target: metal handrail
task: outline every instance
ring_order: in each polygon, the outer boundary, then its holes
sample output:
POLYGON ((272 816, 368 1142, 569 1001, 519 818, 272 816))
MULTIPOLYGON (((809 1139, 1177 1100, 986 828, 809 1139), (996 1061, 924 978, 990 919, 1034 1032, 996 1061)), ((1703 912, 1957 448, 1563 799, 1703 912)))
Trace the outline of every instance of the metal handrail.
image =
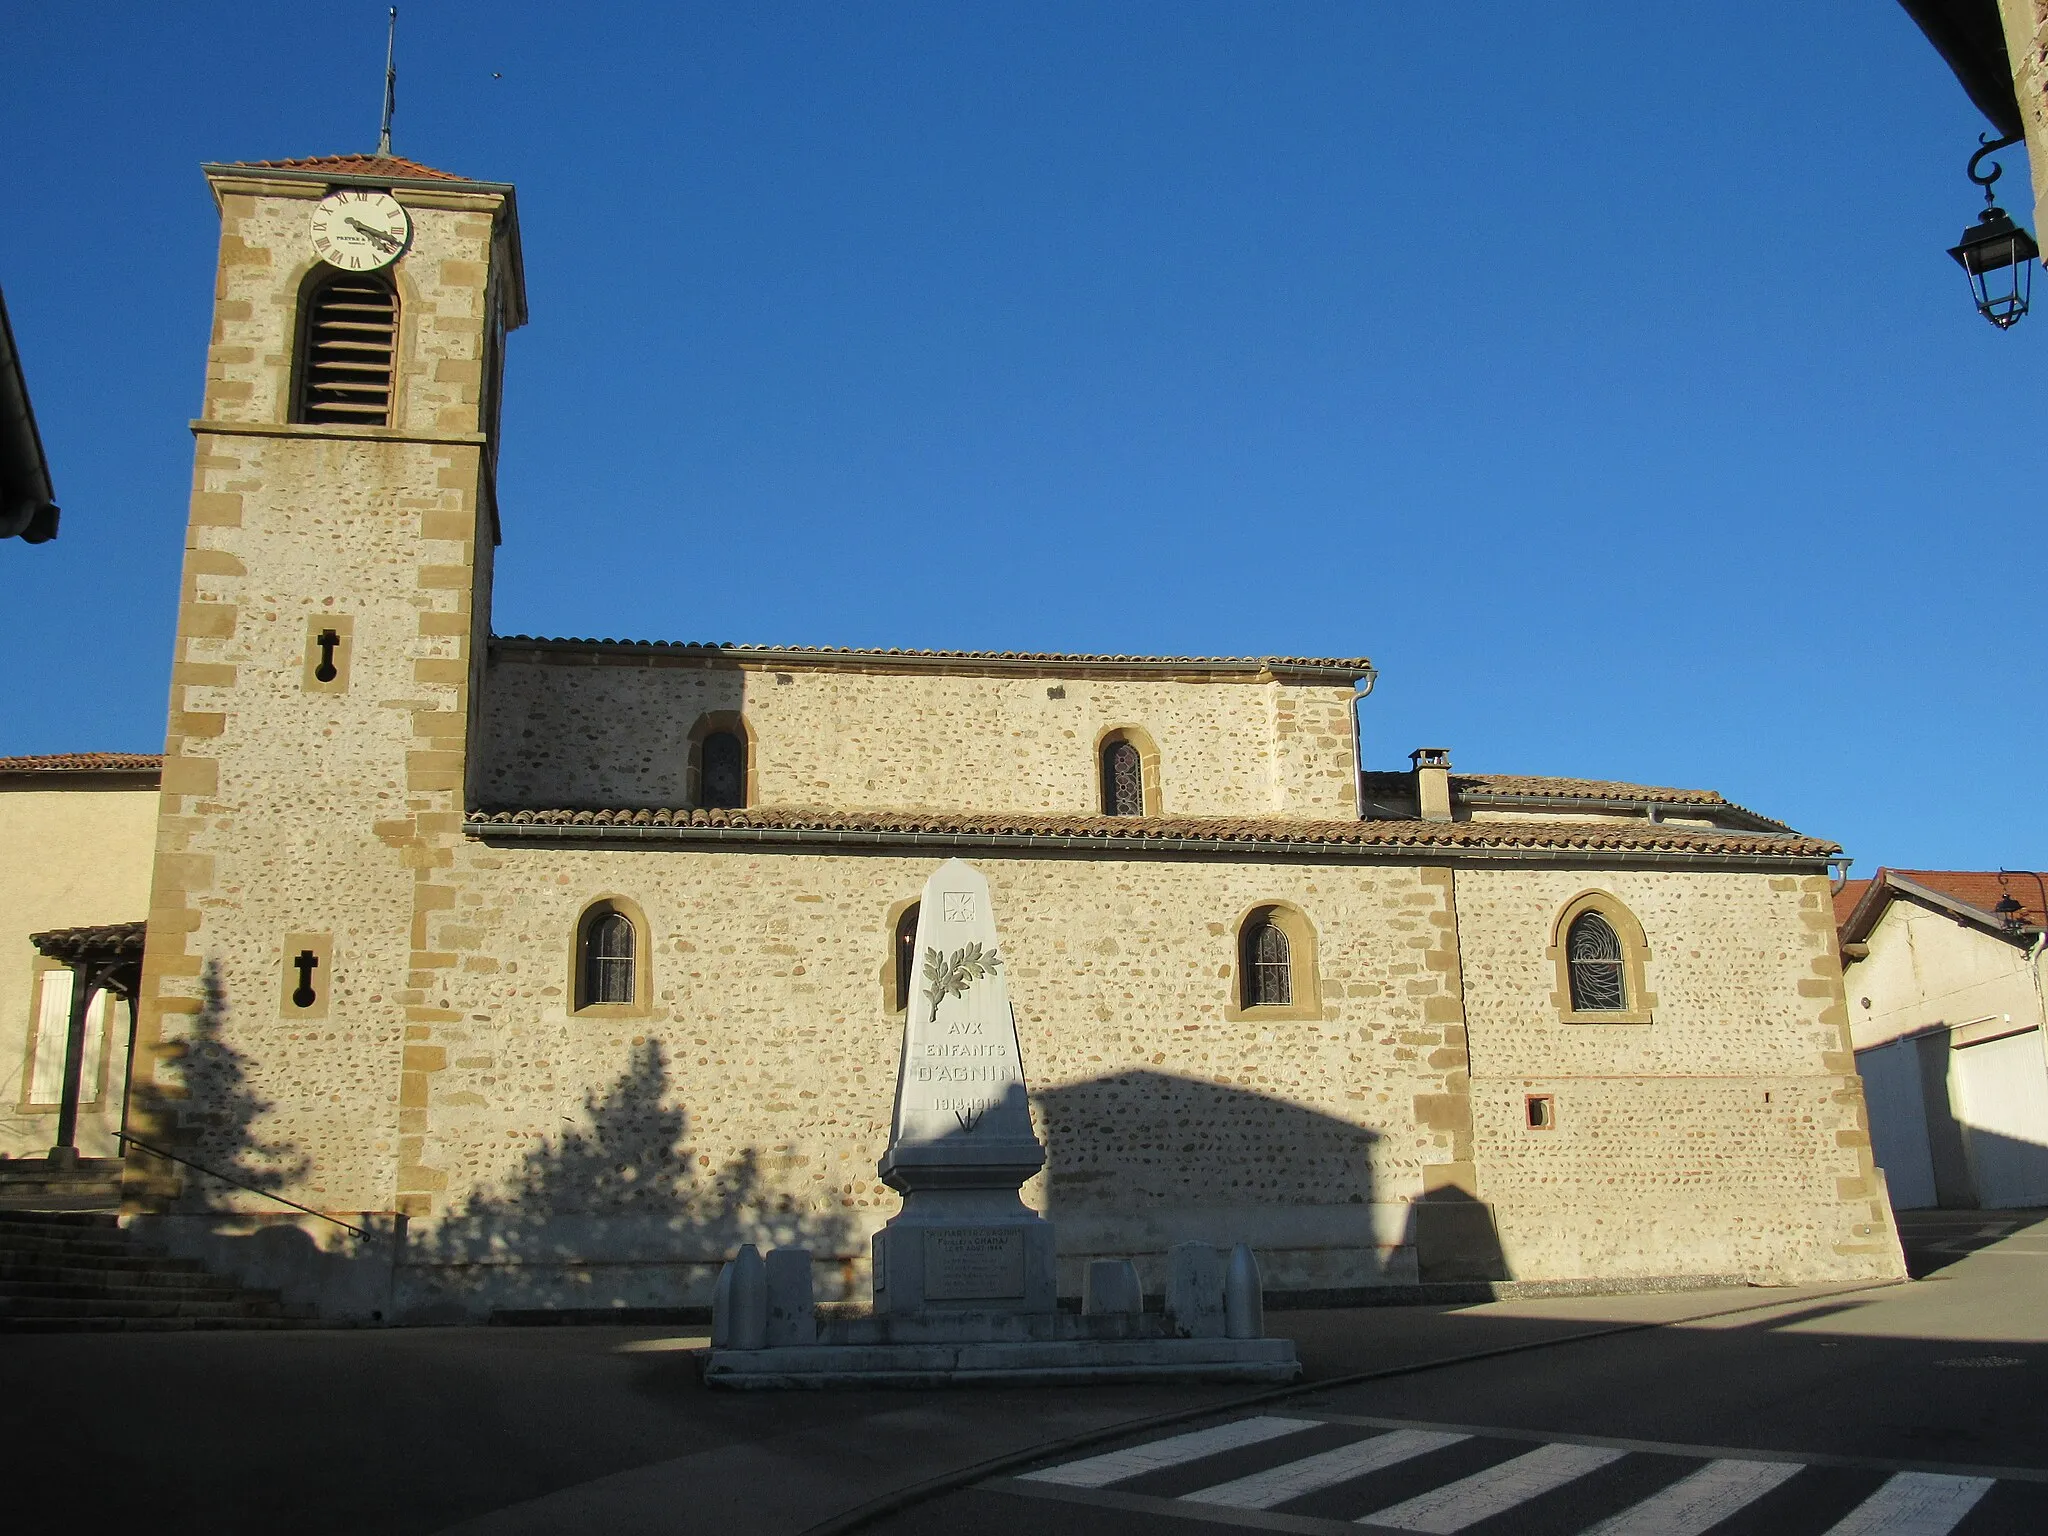
POLYGON ((113 1132, 119 1141, 205 1174, 246 1191, 323 1220, 367 1239, 375 1239, 380 1235, 343 1221, 329 1214, 280 1196, 152 1145, 124 1132, 113 1132))

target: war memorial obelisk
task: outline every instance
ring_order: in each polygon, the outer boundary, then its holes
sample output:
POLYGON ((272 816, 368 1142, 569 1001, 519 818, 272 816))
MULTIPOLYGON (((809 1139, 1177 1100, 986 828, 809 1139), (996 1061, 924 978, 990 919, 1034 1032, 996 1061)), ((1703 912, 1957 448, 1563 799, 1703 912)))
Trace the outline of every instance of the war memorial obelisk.
POLYGON ((705 1381, 723 1387, 932 1386, 981 1381, 1032 1384, 1191 1379, 1277 1382, 1292 1380, 1300 1369, 1291 1340, 1262 1338, 1256 1261, 1241 1244, 1227 1265, 1218 1250, 1192 1243, 1174 1249, 1165 1310, 1147 1313, 1133 1264, 1116 1259, 1091 1262, 1080 1314, 1059 1307, 1054 1224, 1024 1205, 1018 1190, 1047 1160, 1032 1123, 1016 1023, 986 878, 957 858, 941 865, 924 887, 889 1145, 877 1166, 880 1177, 903 1196, 903 1207, 872 1239, 873 1306, 869 1315, 817 1316, 811 1297, 811 1257, 805 1250, 779 1249, 764 1258, 747 1243, 720 1275, 705 1381))
POLYGON ((1017 1033, 986 881, 975 868, 957 859, 944 863, 925 885, 916 934, 918 964, 905 1023, 890 1145, 877 1167, 881 1180, 904 1196, 904 1207, 872 1240, 874 1309, 877 1316, 912 1316, 933 1308, 992 1307, 1028 1314, 1052 1313, 1056 1306, 1056 1259, 1053 1225, 1024 1205, 1017 1191, 1045 1164, 1045 1152, 1033 1132, 1017 1033))

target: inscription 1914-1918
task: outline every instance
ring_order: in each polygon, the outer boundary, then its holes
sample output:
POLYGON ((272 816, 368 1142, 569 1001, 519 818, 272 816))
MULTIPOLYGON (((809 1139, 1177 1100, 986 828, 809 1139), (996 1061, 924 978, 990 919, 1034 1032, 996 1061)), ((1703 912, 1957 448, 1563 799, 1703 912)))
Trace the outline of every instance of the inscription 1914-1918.
POLYGON ((924 1294, 929 1301, 1020 1300, 1024 1293, 1024 1237, 1022 1231, 986 1228, 928 1229, 924 1235, 924 1294))

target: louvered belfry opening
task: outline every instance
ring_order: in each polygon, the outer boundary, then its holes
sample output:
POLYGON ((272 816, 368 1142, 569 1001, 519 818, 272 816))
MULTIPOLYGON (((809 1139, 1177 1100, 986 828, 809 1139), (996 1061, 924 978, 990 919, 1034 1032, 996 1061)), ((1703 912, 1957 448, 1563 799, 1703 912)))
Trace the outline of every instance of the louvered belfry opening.
POLYGON ((374 426, 389 426, 398 317, 397 295, 389 279, 381 274, 335 273, 309 294, 304 313, 298 408, 294 419, 309 423, 340 423, 374 426))

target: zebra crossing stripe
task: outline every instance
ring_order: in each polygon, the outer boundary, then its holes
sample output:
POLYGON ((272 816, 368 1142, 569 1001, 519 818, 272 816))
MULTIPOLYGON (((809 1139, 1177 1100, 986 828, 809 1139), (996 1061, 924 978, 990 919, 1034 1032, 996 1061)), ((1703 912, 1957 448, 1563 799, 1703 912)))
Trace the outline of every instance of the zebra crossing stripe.
POLYGON ((1623 1450, 1553 1442, 1508 1461, 1362 1518, 1357 1523, 1382 1525, 1439 1536, 1447 1536, 1557 1488, 1629 1454, 1623 1450))
POLYGON ((1188 1433, 1022 1475, 1019 1479, 1082 1488, 1102 1488, 1109 1484, 1318 1426, 1323 1421, 1262 1416, 1235 1421, 1206 1430, 1188 1433))
POLYGON ((1943 1536, 1954 1528, 1996 1482, 1991 1478, 1908 1472, 1893 1475, 1879 1489, 1828 1532, 1826 1536, 1943 1536))
POLYGON ((1805 1469, 1800 1463, 1721 1459, 1711 1463, 1635 1505, 1591 1527, 1581 1536, 1698 1536, 1805 1469))
POLYGON ((1181 1501, 1248 1509, 1265 1509, 1470 1438, 1465 1434, 1416 1431, 1397 1431, 1332 1449, 1274 1468, 1184 1495, 1181 1501))

